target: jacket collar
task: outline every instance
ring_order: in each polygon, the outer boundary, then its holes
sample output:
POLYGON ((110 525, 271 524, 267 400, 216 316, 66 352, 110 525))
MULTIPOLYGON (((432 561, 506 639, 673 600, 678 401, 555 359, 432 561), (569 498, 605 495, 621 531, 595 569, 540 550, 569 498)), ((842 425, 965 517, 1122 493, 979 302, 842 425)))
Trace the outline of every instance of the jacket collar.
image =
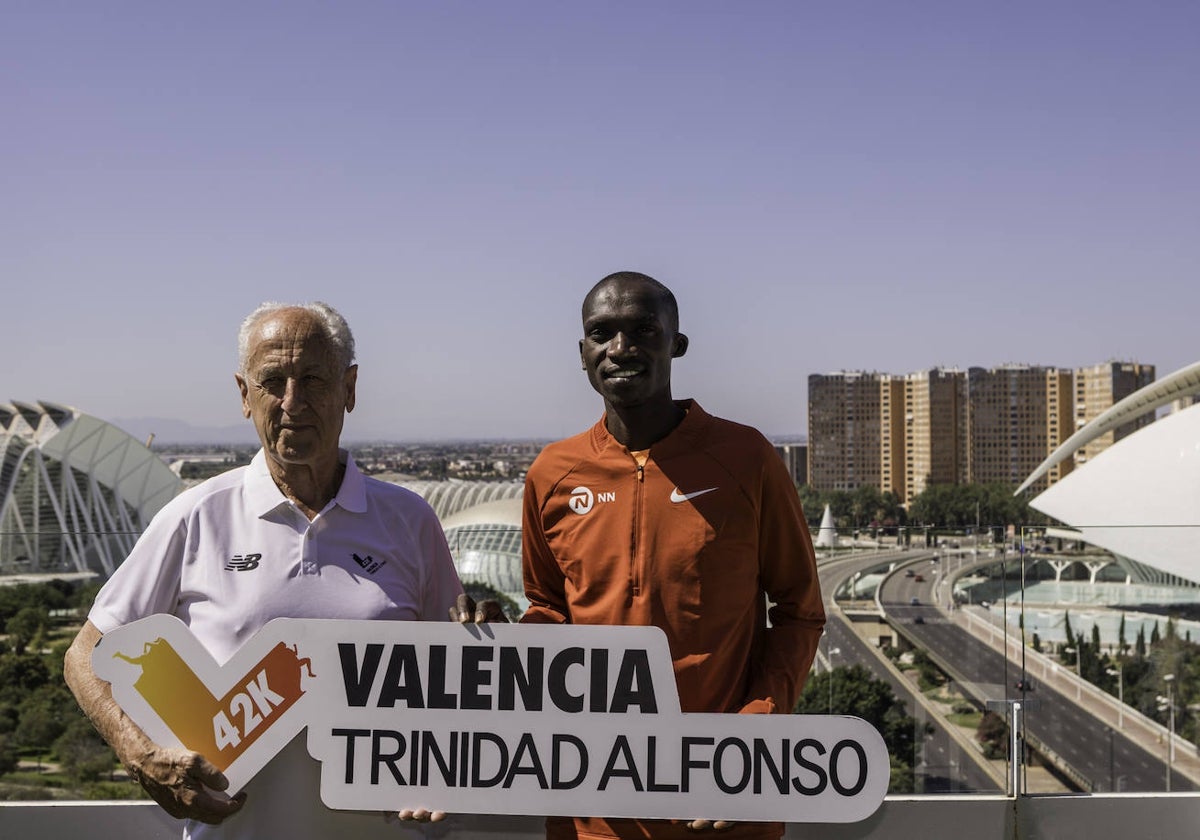
MULTIPOLYGON (((681 422, 665 437, 650 446, 651 458, 661 460, 679 452, 694 449, 697 441, 701 438, 712 418, 694 399, 675 400, 676 405, 684 409, 687 413, 681 422)), ((614 438, 608 430, 605 415, 592 427, 590 438, 593 448, 598 453, 609 451, 623 452, 628 454, 629 450, 614 438)))

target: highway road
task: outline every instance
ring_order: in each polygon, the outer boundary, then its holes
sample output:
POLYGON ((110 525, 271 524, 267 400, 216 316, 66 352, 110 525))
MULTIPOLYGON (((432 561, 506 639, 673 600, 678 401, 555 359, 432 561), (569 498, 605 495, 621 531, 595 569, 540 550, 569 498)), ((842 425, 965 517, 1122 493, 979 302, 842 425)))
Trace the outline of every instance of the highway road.
POLYGON ((965 748, 949 734, 943 721, 935 715, 928 714, 909 683, 886 665, 880 652, 857 635, 840 612, 831 605, 833 594, 857 573, 866 574, 875 567, 911 557, 931 557, 931 553, 902 553, 860 556, 824 563, 818 569, 822 590, 826 597, 828 618, 825 637, 820 644, 819 661, 835 667, 860 663, 874 675, 890 685, 922 729, 928 723, 933 733, 916 739, 919 753, 915 767, 918 791, 926 793, 992 793, 1004 791, 1003 785, 985 769, 978 751, 969 746, 965 748))
MULTIPOLYGON (((1166 786, 1166 764, 1165 745, 1157 756, 1117 731, 1099 722, 1073 698, 1042 684, 1033 681, 1031 691, 1023 692, 1016 687, 1021 676, 1020 663, 1012 663, 957 625, 933 603, 936 572, 928 562, 916 562, 911 578, 901 572, 891 575, 881 585, 878 597, 891 623, 948 670, 981 701, 1025 699, 1025 722, 1032 741, 1036 739, 1059 755, 1095 791, 1161 792, 1166 786)), ((1196 790, 1196 786, 1176 772, 1172 777, 1171 791, 1196 790)))

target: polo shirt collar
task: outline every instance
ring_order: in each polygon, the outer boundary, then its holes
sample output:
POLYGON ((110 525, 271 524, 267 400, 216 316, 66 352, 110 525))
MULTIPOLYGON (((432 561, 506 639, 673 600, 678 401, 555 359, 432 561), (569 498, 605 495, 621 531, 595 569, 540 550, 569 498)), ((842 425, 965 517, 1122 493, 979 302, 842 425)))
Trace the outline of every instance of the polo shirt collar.
MULTIPOLYGON (((269 471, 264 450, 260 449, 255 455, 247 468, 243 484, 249 512, 261 518, 288 501, 275 483, 269 471)), ((345 466, 344 476, 333 503, 351 512, 360 513, 366 511, 366 483, 353 458, 346 450, 339 449, 339 459, 345 466)))

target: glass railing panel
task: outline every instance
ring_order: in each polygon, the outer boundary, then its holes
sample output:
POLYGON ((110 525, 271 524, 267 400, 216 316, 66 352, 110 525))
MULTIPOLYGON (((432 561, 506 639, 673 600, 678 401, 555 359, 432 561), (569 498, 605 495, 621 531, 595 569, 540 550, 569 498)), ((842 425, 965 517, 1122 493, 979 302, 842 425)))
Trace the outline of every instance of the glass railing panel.
MULTIPOLYGON (((1153 553, 1134 559, 1082 540, 1068 529, 1040 524, 962 529, 908 527, 908 535, 841 531, 835 544, 818 548, 822 581, 833 609, 811 682, 823 684, 832 665, 834 689, 826 708, 838 713, 838 678, 855 665, 874 667, 887 659, 908 682, 907 711, 914 719, 913 791, 929 793, 988 789, 970 776, 983 770, 989 782, 1005 792, 1038 793, 1191 791, 1200 786, 1200 758, 1195 747, 1200 719, 1200 667, 1200 585, 1153 563, 1153 553)), ((1141 527, 1155 550, 1168 542, 1200 545, 1200 526, 1122 526, 1127 538, 1141 527)))
MULTIPOLYGON (((1127 557, 1078 539, 1068 529, 1039 523, 965 528, 917 527, 815 531, 820 579, 830 617, 798 709, 813 714, 853 714, 869 719, 884 735, 894 759, 892 794, 1141 792, 1192 791, 1200 787, 1200 584, 1153 563, 1154 556, 1127 557)), ((476 594, 496 593, 514 618, 525 608, 520 568, 520 529, 514 525, 475 523, 447 527, 447 538, 461 577, 476 594)), ((0 576, 80 577, 80 570, 64 545, 91 545, 83 566, 100 574, 99 548, 133 536, 123 532, 82 535, 0 531, 0 576)), ((1166 540, 1200 546, 1200 526, 1158 526, 1152 528, 1155 546, 1166 540)))

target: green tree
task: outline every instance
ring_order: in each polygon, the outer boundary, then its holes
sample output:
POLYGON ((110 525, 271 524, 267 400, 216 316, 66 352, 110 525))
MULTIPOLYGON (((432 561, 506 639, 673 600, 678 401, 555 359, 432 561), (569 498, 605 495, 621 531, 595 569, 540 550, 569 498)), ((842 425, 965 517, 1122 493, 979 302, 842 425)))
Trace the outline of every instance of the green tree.
POLYGON ((69 604, 69 594, 71 590, 71 584, 61 581, 55 580, 46 583, 34 584, 21 584, 13 586, 0 587, 0 626, 5 626, 7 622, 25 608, 39 608, 46 611, 66 608, 69 604))
POLYGON ((929 727, 922 727, 905 710, 905 705, 886 682, 875 678, 861 664, 847 668, 838 668, 810 676, 794 711, 801 714, 829 714, 845 714, 857 716, 874 726, 884 739, 893 762, 893 770, 889 790, 894 793, 911 792, 913 788, 912 766, 918 736, 923 740, 929 727))
POLYGON ((19 760, 13 736, 7 733, 0 733, 0 776, 12 772, 17 769, 19 760))
POLYGON ((932 660, 924 649, 917 648, 913 652, 913 664, 918 670, 919 677, 918 683, 923 692, 942 685, 946 682, 945 676, 932 660))
POLYGON ((72 696, 64 685, 48 684, 39 687, 27 696, 19 706, 20 716, 16 732, 19 745, 36 751, 39 757, 50 751, 54 743, 63 733, 71 721, 82 716, 72 696))
POLYGON ((21 608, 14 616, 8 619, 5 625, 5 630, 8 635, 14 652, 18 654, 24 653, 30 642, 44 632, 49 622, 48 612, 44 607, 28 606, 21 608))
POLYGON ((81 783, 96 781, 103 775, 110 775, 116 761, 115 755, 109 747, 98 734, 90 722, 83 718, 78 718, 68 723, 64 731, 54 742, 53 749, 64 771, 74 780, 81 783))
POLYGON ((977 526, 1040 525, 1045 523, 1046 517, 1029 507, 1027 500, 1013 495, 1014 485, 1003 483, 961 485, 943 484, 930 484, 911 501, 909 508, 909 522, 958 530, 977 526))
POLYGON ((853 523, 856 528, 863 527, 869 527, 881 519, 880 512, 882 505, 882 495, 877 487, 870 485, 863 485, 854 490, 851 495, 853 523))
POLYGON ((823 494, 807 484, 802 484, 797 489, 798 494, 806 520, 812 529, 816 529, 820 523, 826 502, 823 494))
POLYGON ((976 737, 983 747, 985 757, 992 759, 1003 758, 1007 755, 1008 735, 1008 725, 1004 717, 987 710, 983 715, 976 733, 976 737))
POLYGON ((0 656, 0 704, 5 703, 18 704, 26 698, 29 693, 50 682, 50 672, 42 658, 33 654, 9 652, 0 656))

